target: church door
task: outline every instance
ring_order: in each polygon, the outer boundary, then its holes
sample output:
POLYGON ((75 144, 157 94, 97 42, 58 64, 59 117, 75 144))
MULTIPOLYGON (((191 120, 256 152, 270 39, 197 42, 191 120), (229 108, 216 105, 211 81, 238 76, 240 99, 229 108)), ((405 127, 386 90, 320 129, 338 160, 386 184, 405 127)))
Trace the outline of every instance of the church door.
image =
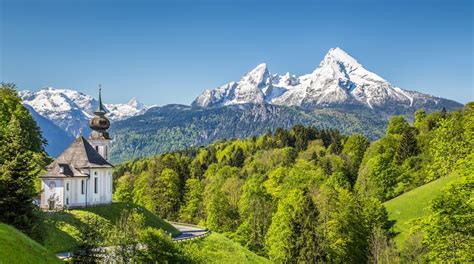
POLYGON ((52 198, 50 201, 49 199, 49 210, 54 210, 55 206, 55 202, 52 198))

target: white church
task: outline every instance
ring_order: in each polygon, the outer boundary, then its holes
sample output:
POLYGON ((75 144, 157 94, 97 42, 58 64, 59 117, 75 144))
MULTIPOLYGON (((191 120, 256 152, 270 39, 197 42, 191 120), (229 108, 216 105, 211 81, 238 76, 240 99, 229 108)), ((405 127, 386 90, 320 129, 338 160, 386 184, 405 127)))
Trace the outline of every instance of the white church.
POLYGON ((40 207, 45 210, 53 210, 59 208, 71 208, 86 207, 103 204, 112 204, 112 165, 107 161, 109 144, 111 140, 107 131, 110 126, 110 121, 105 117, 106 111, 102 103, 100 88, 98 106, 90 123, 91 133, 87 140, 81 135, 56 159, 47 168, 47 172, 41 176, 41 198, 40 207))

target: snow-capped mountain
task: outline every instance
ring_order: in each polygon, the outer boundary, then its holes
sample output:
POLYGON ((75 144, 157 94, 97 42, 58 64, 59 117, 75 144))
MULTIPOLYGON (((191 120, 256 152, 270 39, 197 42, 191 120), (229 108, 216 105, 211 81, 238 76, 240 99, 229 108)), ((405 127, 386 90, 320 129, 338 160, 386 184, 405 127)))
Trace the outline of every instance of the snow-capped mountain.
POLYGON ((288 73, 282 76, 276 75, 270 75, 266 64, 262 63, 245 75, 237 82, 231 82, 212 90, 207 90, 202 94, 196 98, 192 105, 205 107, 220 106, 249 103, 260 104, 266 102, 270 102, 275 98, 279 97, 290 89, 297 85, 300 81, 294 76, 292 76, 288 73))
POLYGON ((332 106, 362 106, 388 113, 403 112, 403 109, 414 109, 422 107, 428 108, 455 107, 462 106, 456 102, 412 91, 405 90, 395 86, 376 74, 367 70, 355 59, 339 48, 334 48, 329 50, 320 64, 312 73, 297 77, 288 73, 284 75, 270 74, 266 64, 261 64, 245 75, 237 82, 232 82, 212 90, 207 90, 195 99, 192 105, 203 107, 217 107, 234 104, 257 103, 267 103, 286 106, 298 106, 309 109, 332 106))
MULTIPOLYGON (((56 125, 64 130, 69 134, 76 137, 80 132, 81 128, 84 129, 84 134, 88 133, 88 123, 98 103, 96 99, 89 95, 77 91, 66 89, 56 89, 49 87, 35 92, 29 91, 20 91, 19 94, 22 99, 24 104, 31 106, 38 114, 50 120, 56 125)), ((144 113, 148 107, 138 102, 135 97, 125 104, 105 104, 106 109, 110 112, 107 115, 112 122, 122 120, 132 116, 144 113)))

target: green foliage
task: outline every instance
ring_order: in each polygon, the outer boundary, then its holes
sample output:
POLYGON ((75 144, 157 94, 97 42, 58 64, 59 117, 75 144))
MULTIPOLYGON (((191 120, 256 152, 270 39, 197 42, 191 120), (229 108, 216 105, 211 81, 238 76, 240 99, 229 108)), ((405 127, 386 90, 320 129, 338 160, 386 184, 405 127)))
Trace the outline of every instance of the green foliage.
POLYGON ((348 137, 344 144, 343 148, 342 153, 348 156, 350 160, 348 165, 349 167, 350 179, 351 185, 355 184, 355 179, 356 181, 358 171, 366 150, 369 146, 369 140, 362 135, 356 134, 348 137))
POLYGON ((394 116, 390 118, 389 124, 387 128, 386 134, 389 135, 400 135, 410 128, 410 125, 408 124, 403 116, 394 116))
MULTIPOLYGON (((365 108, 353 109, 347 109, 327 108, 308 111, 294 107, 266 105, 240 106, 228 106, 220 108, 197 108, 181 105, 167 105, 167 106, 151 109, 142 116, 117 122, 111 127, 110 133, 114 135, 114 143, 110 151, 111 161, 116 164, 122 161, 155 155, 172 151, 177 151, 193 146, 207 145, 222 139, 242 138, 263 135, 270 129, 274 133, 278 127, 289 128, 295 125, 301 124, 306 126, 323 127, 338 129, 346 134, 362 134, 372 140, 382 136, 387 124, 386 119, 365 108)), ((277 142, 287 145, 291 142, 291 146, 299 150, 304 149, 306 143, 303 139, 308 136, 307 131, 296 129, 296 137, 279 140, 275 142, 268 142, 259 138, 265 147, 274 147, 277 142)))
POLYGON ((242 223, 236 233, 240 236, 241 243, 245 245, 253 251, 264 255, 265 236, 270 225, 271 221, 271 214, 272 204, 271 195, 268 193, 263 184, 266 178, 260 174, 252 174, 247 179, 243 187, 243 189, 239 204, 239 211, 242 219, 242 223))
POLYGON ((41 240, 40 234, 37 230, 38 217, 37 216, 36 207, 33 203, 33 198, 37 193, 35 187, 35 182, 47 161, 43 146, 45 142, 40 133, 39 129, 26 108, 21 103, 21 99, 17 96, 14 84, 1 84, 0 91, 0 201, 0 221, 12 225, 18 229, 39 240, 41 240))
POLYGON ((90 215, 86 215, 84 218, 84 224, 78 226, 77 239, 77 246, 74 252, 73 257, 73 262, 78 263, 96 263, 100 262, 103 257, 102 252, 96 249, 103 244, 104 238, 104 232, 105 228, 98 217, 90 215))
POLYGON ((469 156, 474 146, 473 136, 474 132, 474 119, 471 104, 467 104, 463 111, 456 111, 449 113, 433 113, 429 114, 421 110, 416 113, 414 126, 409 125, 402 117, 392 117, 387 132, 387 136, 371 144, 366 153, 359 169, 358 179, 356 184, 356 188, 360 194, 376 196, 383 201, 390 199, 440 177, 446 177, 453 171, 465 172, 468 168, 467 164, 471 164, 469 156))
POLYGON ((272 223, 269 228, 266 238, 266 245, 268 254, 271 260, 278 263, 290 262, 292 259, 292 255, 294 252, 294 248, 293 223, 300 214, 301 207, 300 206, 303 202, 305 198, 303 192, 296 189, 288 193, 288 195, 279 202, 277 211, 272 218, 272 223))
POLYGON ((38 263, 36 264, 62 263, 54 254, 46 249, 38 243, 31 239, 21 232, 13 227, 5 224, 0 223, 0 263, 38 263))
POLYGON ((116 201, 120 201, 129 203, 133 202, 133 188, 134 176, 132 175, 128 172, 125 173, 125 174, 118 179, 115 185, 115 190, 113 195, 113 199, 116 201))
POLYGON ((159 177, 154 181, 156 181, 152 187, 152 197, 153 201, 161 201, 158 203, 154 203, 155 212, 156 212, 161 216, 168 219, 174 219, 179 209, 179 201, 180 197, 179 186, 179 177, 177 173, 171 169, 164 169, 159 177))
POLYGON ((472 125, 469 128, 469 124, 472 124, 474 118, 468 115, 463 116, 462 113, 455 112, 440 120, 437 128, 434 132, 434 136, 429 145, 429 151, 433 159, 431 163, 428 167, 428 171, 432 180, 448 174, 453 170, 456 169, 456 164, 458 160, 464 157, 469 153, 472 152, 472 148, 469 148, 469 139, 472 143, 472 139, 466 138, 473 133, 472 125))
MULTIPOLYGON (((64 211, 46 215, 44 224, 45 234, 44 246, 52 252, 58 252, 73 251, 78 248, 79 234, 79 230, 87 224, 87 218, 91 218, 98 221, 98 226, 92 226, 86 227, 96 231, 101 230, 97 227, 99 226, 105 229, 104 233, 114 229, 117 224, 120 223, 121 216, 124 211, 129 211, 138 212, 142 214, 144 218, 144 223, 145 227, 150 227, 163 230, 173 236, 182 234, 168 223, 163 220, 143 207, 132 204, 124 203, 113 203, 112 205, 108 205, 64 211)), ((105 245, 109 244, 104 234, 101 245, 105 245)))
POLYGON ((142 253, 140 249, 140 235, 145 226, 145 219, 143 215, 134 210, 133 211, 123 210, 119 219, 114 226, 108 233, 108 244, 113 245, 112 253, 108 257, 119 263, 130 263, 139 261, 142 256, 142 253))
POLYGON ((43 146, 46 142, 42 136, 39 128, 27 109, 22 105, 21 100, 17 94, 15 85, 10 83, 1 83, 0 90, 0 131, 0 135, 6 134, 7 128, 12 119, 13 118, 17 119, 18 124, 22 133, 19 135, 24 138, 23 143, 28 150, 35 152, 43 152, 43 146))
POLYGON ((422 229, 425 234, 425 242, 429 250, 428 257, 431 261, 438 262, 468 263, 474 261, 474 198, 474 179, 471 174, 469 177, 464 177, 449 185, 442 194, 433 201, 430 207, 431 215, 426 218, 422 224, 422 229))
POLYGON ((271 262, 263 257, 257 255, 251 251, 221 234, 215 233, 211 233, 210 235, 204 238, 190 242, 180 243, 180 245, 186 256, 196 263, 213 263, 217 264, 224 263, 269 263, 271 262))
POLYGON ((242 181, 239 176, 239 170, 234 167, 225 166, 220 169, 214 170, 215 166, 211 166, 206 173, 206 186, 204 192, 204 204, 207 216, 206 223, 209 229, 219 231, 229 231, 233 230, 237 227, 239 214, 238 209, 238 201, 241 193, 242 181))
MULTIPOLYGON (((473 145, 473 107, 468 104, 463 111, 440 113, 417 112, 413 126, 400 116, 392 118, 385 137, 371 143, 362 135, 345 136, 335 130, 296 126, 290 129, 271 130, 259 137, 219 141, 205 147, 194 148, 124 163, 118 166, 114 177, 118 178, 116 196, 128 200, 131 192, 132 200, 156 212, 161 203, 167 203, 166 197, 153 196, 163 188, 155 183, 161 179, 165 183, 173 183, 176 205, 171 211, 175 212, 180 221, 198 223, 218 232, 222 232, 245 247, 276 262, 316 262, 361 263, 369 261, 386 262, 391 259, 398 261, 421 258, 427 246, 412 238, 413 249, 404 249, 400 259, 392 237, 407 223, 401 217, 392 231, 383 202, 407 192, 446 174, 434 175, 429 172, 442 165, 441 153, 450 154, 448 168, 460 175, 470 175, 474 174, 473 154, 466 150, 473 145), (447 140, 445 130, 459 133, 456 145, 460 149, 447 151, 447 147, 438 148, 431 146, 441 140, 447 140), (163 177, 163 171, 174 172, 174 177, 163 177)), ((425 211, 416 206, 424 204, 405 204, 408 219, 412 208, 414 214, 425 211)), ((389 216, 394 220, 392 208, 389 216)), ((202 258, 196 253, 196 259, 202 258)))
POLYGON ((314 221, 319 218, 319 211, 310 195, 306 195, 302 205, 301 204, 302 209, 299 213, 292 225, 293 232, 291 236, 292 240, 294 240, 294 248, 291 252, 290 257, 291 260, 295 260, 299 263, 314 263, 323 262, 327 257, 322 245, 324 242, 323 234, 319 233, 318 221, 314 221))
POLYGON ((144 248, 139 262, 146 263, 190 263, 192 262, 185 253, 181 251, 168 235, 163 232, 163 231, 152 228, 147 228, 142 231, 139 237, 140 246, 144 248))
POLYGON ((390 220, 395 221, 394 231, 397 235, 394 240, 401 249, 405 241, 410 231, 410 227, 412 227, 415 220, 430 215, 429 205, 432 200, 438 196, 447 185, 460 177, 461 176, 456 174, 450 176, 441 178, 422 186, 401 195, 384 203, 384 204, 388 211, 390 220))
POLYGON ((183 221, 187 223, 191 223, 198 224, 201 219, 204 219, 205 215, 204 216, 203 200, 202 195, 203 197, 203 185, 201 181, 195 178, 191 178, 186 181, 185 195, 184 198, 184 203, 180 210, 179 218, 183 221))

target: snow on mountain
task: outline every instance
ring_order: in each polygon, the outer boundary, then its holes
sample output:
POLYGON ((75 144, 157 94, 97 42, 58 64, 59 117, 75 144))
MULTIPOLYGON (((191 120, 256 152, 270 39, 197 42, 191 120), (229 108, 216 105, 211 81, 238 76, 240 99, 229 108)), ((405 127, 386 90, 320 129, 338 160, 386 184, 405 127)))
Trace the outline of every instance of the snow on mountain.
MULTIPOLYGON (((88 132, 89 128, 88 123, 98 103, 96 99, 91 96, 85 94, 77 91, 66 89, 56 89, 49 87, 35 92, 29 91, 20 91, 19 94, 22 99, 24 104, 31 106, 38 114, 50 120, 56 125, 64 130, 70 135, 75 136, 79 134, 81 129, 84 129, 84 135, 88 132)), ((149 108, 138 102, 135 97, 125 104, 104 104, 109 112, 107 115, 112 122, 125 119, 129 117, 144 113, 149 108)))
POLYGON ((213 90, 207 90, 202 94, 196 98, 192 105, 204 107, 219 106, 250 103, 257 104, 261 104, 266 102, 270 102, 273 98, 279 97, 292 87, 296 85, 298 81, 295 76, 290 76, 289 72, 285 76, 273 75, 269 73, 266 63, 262 63, 246 74, 237 82, 231 82, 221 86, 213 90))
POLYGON ((287 75, 270 74, 266 64, 261 64, 242 77, 240 81, 227 84, 213 90, 207 90, 195 99, 191 105, 205 107, 216 107, 233 104, 256 103, 267 103, 288 106, 300 106, 308 109, 330 106, 361 105, 376 110, 388 110, 392 112, 398 108, 406 108, 423 107, 427 105, 431 107, 444 103, 450 106, 459 106, 456 102, 412 91, 408 91, 394 86, 378 75, 365 69, 359 62, 340 48, 334 48, 329 50, 317 68, 311 73, 299 77, 287 75))
POLYGON ((143 113, 150 107, 148 107, 141 103, 134 97, 128 103, 124 104, 105 104, 106 109, 109 111, 108 116, 112 121, 116 121, 123 120, 132 116, 135 116, 143 113))

